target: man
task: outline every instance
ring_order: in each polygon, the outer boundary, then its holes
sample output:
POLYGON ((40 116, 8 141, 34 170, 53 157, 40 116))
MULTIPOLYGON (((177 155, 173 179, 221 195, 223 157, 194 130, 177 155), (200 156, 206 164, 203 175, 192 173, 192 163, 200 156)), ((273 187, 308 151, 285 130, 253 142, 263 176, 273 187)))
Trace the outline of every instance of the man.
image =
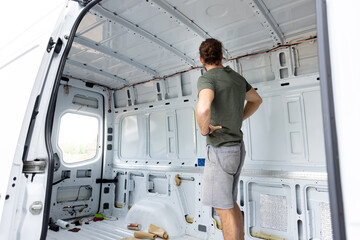
POLYGON ((237 197, 240 172, 244 162, 245 152, 243 141, 243 135, 241 130, 242 122, 253 114, 258 108, 262 102, 262 99, 246 80, 242 76, 231 69, 222 65, 222 46, 221 42, 215 39, 206 39, 200 46, 200 60, 207 72, 200 77, 198 81, 198 100, 196 116, 199 127, 202 135, 207 137, 207 160, 205 166, 203 177, 202 201, 204 205, 214 207, 221 220, 223 235, 225 240, 235 240, 244 239, 243 224, 243 217, 236 201, 237 197), (245 99, 247 102, 244 108, 245 99))

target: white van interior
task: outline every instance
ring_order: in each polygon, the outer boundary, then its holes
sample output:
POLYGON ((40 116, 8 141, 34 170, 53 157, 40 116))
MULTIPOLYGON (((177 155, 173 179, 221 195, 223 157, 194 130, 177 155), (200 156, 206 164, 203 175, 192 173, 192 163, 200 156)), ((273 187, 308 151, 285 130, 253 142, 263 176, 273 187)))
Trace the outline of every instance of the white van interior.
POLYGON ((263 99, 260 109, 243 124, 244 140, 247 154, 240 180, 238 202, 244 217, 245 239, 332 239, 319 78, 315 1, 309 0, 134 0, 103 0, 88 11, 77 29, 58 87, 52 127, 51 142, 55 158, 49 224, 61 219, 70 222, 81 219, 80 231, 75 233, 62 228, 58 231, 48 230, 47 239, 119 239, 133 236, 133 231, 126 228, 129 223, 140 224, 146 233, 150 223, 165 229, 171 239, 222 239, 221 223, 213 208, 201 205, 201 181, 203 169, 206 163, 205 138, 201 135, 195 119, 195 108, 197 101, 197 80, 204 72, 199 59, 198 47, 205 38, 215 38, 223 42, 224 66, 229 66, 246 78, 263 99), (101 213, 105 220, 94 219, 96 213, 101 213))

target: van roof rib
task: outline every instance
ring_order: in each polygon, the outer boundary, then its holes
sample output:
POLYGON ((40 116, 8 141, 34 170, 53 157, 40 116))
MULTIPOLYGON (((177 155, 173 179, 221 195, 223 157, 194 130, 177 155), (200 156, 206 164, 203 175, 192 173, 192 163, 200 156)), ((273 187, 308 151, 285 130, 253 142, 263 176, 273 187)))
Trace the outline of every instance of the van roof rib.
POLYGON ((110 78, 114 80, 122 82, 124 85, 125 86, 129 85, 129 82, 125 79, 118 76, 96 68, 88 65, 86 64, 81 63, 77 61, 69 59, 67 59, 67 63, 77 67, 82 68, 94 73, 102 75, 105 77, 110 78))
POLYGON ((95 50, 102 53, 117 59, 135 67, 149 74, 153 77, 160 77, 159 73, 152 69, 140 63, 133 59, 122 54, 118 52, 115 52, 109 48, 103 45, 101 45, 91 40, 80 37, 75 37, 74 42, 95 50))
POLYGON ((196 64, 194 60, 195 59, 190 58, 187 54, 179 50, 170 44, 154 35, 151 33, 143 29, 137 25, 125 19, 120 16, 113 13, 105 8, 99 4, 95 6, 94 5, 93 10, 94 10, 104 17, 119 24, 140 35, 150 40, 150 41, 159 45, 176 55, 186 62, 187 64, 191 66, 195 66, 196 64))

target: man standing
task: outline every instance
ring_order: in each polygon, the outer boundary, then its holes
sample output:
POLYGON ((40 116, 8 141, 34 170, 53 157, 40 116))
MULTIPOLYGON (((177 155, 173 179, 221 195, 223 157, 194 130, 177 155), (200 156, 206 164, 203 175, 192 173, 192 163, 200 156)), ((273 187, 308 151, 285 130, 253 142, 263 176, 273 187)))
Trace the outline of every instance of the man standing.
POLYGON ((243 218, 239 207, 236 202, 237 198, 239 177, 244 162, 245 152, 243 141, 243 134, 241 130, 242 121, 251 116, 258 108, 262 102, 262 99, 246 80, 242 76, 231 69, 222 65, 222 46, 221 42, 215 39, 206 39, 200 46, 200 60, 207 72, 200 77, 198 81, 198 101, 196 114, 199 127, 202 135, 207 137, 207 159, 203 176, 202 201, 204 205, 214 207, 220 218, 222 225, 224 240, 235 240, 244 239, 243 224, 243 218), (247 102, 244 108, 245 99, 247 102))

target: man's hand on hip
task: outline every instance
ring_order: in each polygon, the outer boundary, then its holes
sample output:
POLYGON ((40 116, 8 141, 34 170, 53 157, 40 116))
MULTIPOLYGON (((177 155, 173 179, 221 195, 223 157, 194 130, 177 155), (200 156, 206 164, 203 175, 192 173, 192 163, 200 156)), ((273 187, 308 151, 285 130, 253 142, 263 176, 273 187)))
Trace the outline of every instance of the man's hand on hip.
POLYGON ((210 124, 209 127, 209 131, 208 135, 212 134, 213 132, 217 130, 222 128, 222 126, 214 126, 210 124))

